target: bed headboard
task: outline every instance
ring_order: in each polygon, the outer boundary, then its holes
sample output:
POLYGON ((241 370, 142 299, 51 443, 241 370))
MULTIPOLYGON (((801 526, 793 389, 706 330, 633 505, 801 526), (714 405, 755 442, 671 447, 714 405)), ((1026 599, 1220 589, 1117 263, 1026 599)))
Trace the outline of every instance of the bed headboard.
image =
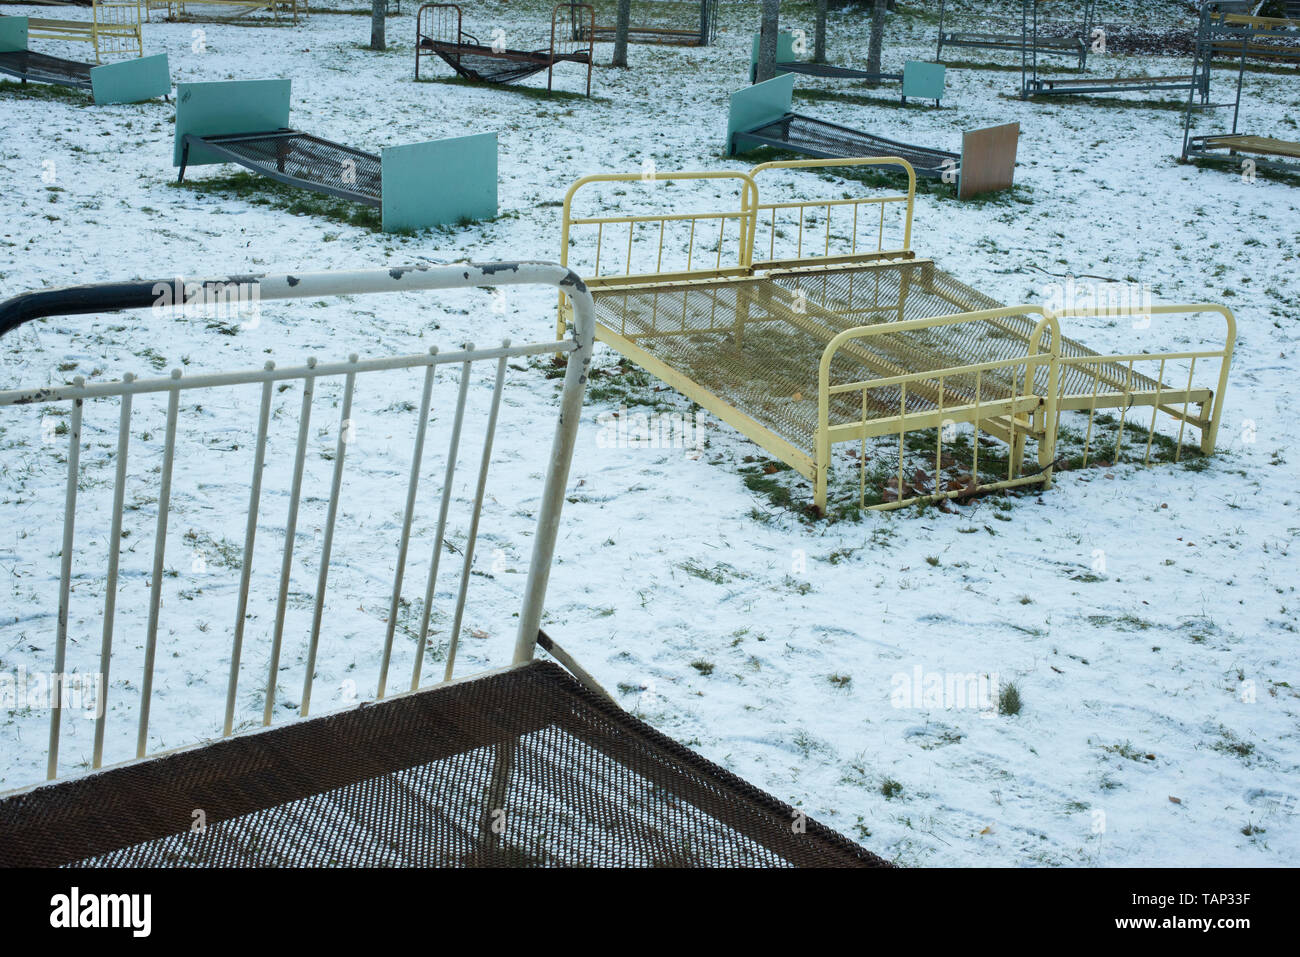
POLYGON ((795 78, 793 74, 785 74, 744 88, 730 95, 727 134, 725 148, 728 156, 736 155, 735 134, 741 131, 749 130, 780 119, 791 111, 793 91, 795 78))
POLYGON ((911 255, 910 238, 914 207, 916 173, 908 161, 894 157, 864 157, 847 159, 806 159, 769 162, 754 167, 748 172, 760 192, 751 233, 750 264, 753 269, 822 264, 872 258, 897 258, 911 255), (905 193, 871 187, 856 180, 829 175, 834 170, 845 172, 868 167, 903 169, 909 182, 905 193), (816 183, 821 183, 823 197, 813 198, 816 183))
POLYGON ((28 46, 28 18, 24 16, 2 16, 0 20, 0 53, 19 52, 26 51, 28 46))
POLYGON ((564 199, 560 261, 595 286, 753 274, 753 270, 911 256, 910 236, 914 205, 915 171, 900 158, 857 158, 848 160, 810 159, 764 163, 748 171, 660 172, 649 167, 641 173, 597 174, 576 181, 564 199), (832 171, 868 166, 901 167, 909 178, 906 192, 872 189, 869 185, 832 175, 832 171))
POLYGON ((650 279, 697 278, 747 273, 757 189, 749 174, 736 171, 686 172, 660 172, 648 166, 642 173, 597 174, 580 179, 571 186, 564 200, 560 261, 582 275, 589 284, 633 283, 650 279), (684 208, 688 202, 699 205, 689 210, 684 208))
MULTIPOLYGON (((186 134, 215 135, 272 131, 288 127, 291 83, 288 79, 178 83, 173 163, 178 168, 182 163, 183 143, 186 134)), ((192 146, 186 159, 189 166, 226 162, 200 146, 192 146)))
POLYGON ((594 7, 586 3, 563 2, 556 5, 553 10, 551 40, 551 54, 561 56, 579 54, 594 55, 595 17, 594 7))

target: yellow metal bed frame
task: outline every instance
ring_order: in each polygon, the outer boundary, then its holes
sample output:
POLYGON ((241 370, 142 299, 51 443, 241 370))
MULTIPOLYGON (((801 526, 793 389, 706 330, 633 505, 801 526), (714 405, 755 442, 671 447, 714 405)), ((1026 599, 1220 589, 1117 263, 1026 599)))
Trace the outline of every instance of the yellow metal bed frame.
MULTIPOLYGON (((561 262, 583 275, 597 303, 597 337, 811 480, 817 512, 825 514, 832 446, 858 441, 858 506, 884 509, 1052 482, 1061 411, 1087 412, 1084 463, 1091 453, 1098 410, 1120 410, 1115 453, 1119 454, 1130 408, 1149 405, 1152 413, 1143 461, 1149 465, 1158 414, 1177 422, 1177 459, 1188 424, 1199 430, 1201 451, 1213 452, 1235 339, 1235 316, 1224 306, 1212 303, 1056 309, 1043 305, 1006 306, 961 283, 910 248, 916 173, 898 157, 778 161, 739 171, 602 174, 582 178, 570 187, 563 204, 561 262), (1062 334, 1063 320, 1093 316, 1187 315, 1216 312, 1227 325, 1222 348, 1161 353, 1097 354, 1062 334), (812 200, 761 201, 758 182, 781 174, 870 165, 902 167, 909 179, 906 194, 853 195, 852 182, 830 176, 838 195, 812 200), (898 462, 886 500, 866 506, 867 439, 898 435, 898 462), (934 429, 933 488, 919 490, 905 473, 908 434, 934 429), (724 207, 692 211, 625 212, 626 204, 661 206, 652 199, 693 189, 712 188, 724 207), (973 428, 970 475, 943 484, 946 432, 963 424, 973 428), (1009 446, 1005 473, 980 477, 980 440, 985 434, 1009 446), (1211 386, 1202 385, 1195 368, 1217 359, 1219 370, 1211 386), (1028 439, 1037 444, 1037 466, 1026 472, 1023 460, 1028 439)), ((563 336, 570 317, 562 299, 556 334, 563 336)))
POLYGON ((102 63, 105 56, 143 57, 141 15, 146 0, 93 0, 90 20, 71 20, 28 17, 28 38, 91 43, 95 52, 95 63, 102 63))

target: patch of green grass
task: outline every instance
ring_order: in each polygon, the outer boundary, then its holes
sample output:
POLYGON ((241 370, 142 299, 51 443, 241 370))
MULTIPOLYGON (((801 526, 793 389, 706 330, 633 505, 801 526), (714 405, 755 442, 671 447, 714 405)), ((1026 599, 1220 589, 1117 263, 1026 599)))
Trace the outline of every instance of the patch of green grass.
POLYGON ((378 208, 351 202, 341 198, 308 191, 247 172, 240 172, 171 184, 174 188, 187 189, 197 193, 218 195, 224 198, 234 197, 254 205, 274 207, 296 215, 310 215, 377 232, 382 231, 382 214, 378 208))
POLYGON ((896 780, 891 778, 887 778, 881 783, 880 792, 888 801, 900 796, 903 792, 903 786, 896 780))
POLYGON ((0 80, 0 94, 12 99, 64 102, 86 107, 91 101, 90 91, 65 86, 32 82, 24 84, 16 81, 0 80))
POLYGON ((1022 711, 1023 703, 1020 692, 1016 683, 1012 682, 1003 686, 999 689, 998 706, 999 713, 1003 715, 1017 715, 1022 711))
MULTIPOLYGON (((522 86, 515 84, 492 84, 489 88, 493 90, 511 93, 528 98, 548 102, 553 100, 607 103, 612 102, 607 98, 594 94, 589 98, 584 93, 557 89, 548 90, 543 87, 522 86)), ((442 84, 475 88, 483 88, 489 85, 479 82, 471 81, 459 76, 449 77, 429 77, 421 76, 416 83, 442 84)), ((585 91, 585 76, 581 80, 585 91)), ((561 81, 557 73, 557 83, 561 81)))
POLYGON ((693 558, 677 565, 677 567, 694 577, 719 585, 724 584, 738 576, 736 569, 723 563, 717 563, 708 568, 693 558))
POLYGON ((848 688, 852 681, 852 676, 844 674, 833 674, 828 677, 828 681, 835 687, 839 689, 844 689, 848 688))
POLYGON ((708 676, 712 674, 715 667, 714 663, 700 659, 691 662, 691 666, 702 676, 708 676))

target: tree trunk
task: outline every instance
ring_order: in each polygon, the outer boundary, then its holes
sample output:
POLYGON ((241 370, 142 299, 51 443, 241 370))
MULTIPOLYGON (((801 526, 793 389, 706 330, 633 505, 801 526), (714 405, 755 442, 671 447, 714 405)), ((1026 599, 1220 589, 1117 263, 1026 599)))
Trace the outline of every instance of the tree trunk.
POLYGON ((813 61, 817 63, 826 63, 826 43, 828 0, 817 0, 816 7, 815 36, 813 61))
POLYGON ((881 73, 882 48, 887 4, 888 0, 874 0, 868 54, 867 71, 873 73, 881 73))
POLYGON ((630 17, 631 0, 618 0, 616 19, 616 32, 613 56, 611 64, 616 67, 628 67, 628 36, 630 28, 630 17))
POLYGON ((387 8, 387 0, 372 0, 372 16, 370 50, 381 51, 386 50, 385 23, 387 8))
POLYGON ((762 15, 760 35, 759 53, 756 74, 756 81, 761 82, 774 77, 777 51, 777 36, 779 28, 779 14, 780 0, 762 0, 762 15))

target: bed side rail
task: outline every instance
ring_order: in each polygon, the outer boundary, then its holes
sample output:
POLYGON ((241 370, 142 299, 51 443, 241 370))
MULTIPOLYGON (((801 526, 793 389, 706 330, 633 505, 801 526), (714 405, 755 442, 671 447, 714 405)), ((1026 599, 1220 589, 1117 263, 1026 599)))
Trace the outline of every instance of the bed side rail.
MULTIPOLYGON (((810 265, 861 258, 865 255, 898 256, 909 254, 917 174, 911 164, 900 157, 863 157, 847 159, 809 159, 767 162, 754 167, 748 173, 757 185, 761 179, 774 180, 777 170, 860 170, 866 168, 902 168, 909 182, 905 193, 883 192, 869 196, 850 181, 851 193, 841 184, 825 185, 826 193, 836 188, 840 195, 811 200, 770 201, 770 186, 756 205, 755 227, 753 232, 751 262, 755 269, 810 265)), ((789 189, 801 190, 810 177, 792 177, 789 189)))
MULTIPOLYGON (((377 676, 367 661, 352 682, 355 696, 384 698, 393 686, 418 689, 426 660, 446 659, 439 680, 451 679, 462 639, 475 620, 465 601, 472 577, 484 575, 475 542, 509 542, 480 531, 480 517, 511 514, 485 494, 508 366, 560 354, 569 359, 542 490, 510 506, 536 516, 526 579, 492 600, 486 579, 475 578, 476 604, 501 605, 521 596, 512 660, 520 664, 534 655, 594 336, 594 305, 579 277, 555 263, 512 262, 271 276, 234 276, 206 282, 133 282, 41 291, 0 303, 0 335, 41 317, 100 314, 121 309, 202 310, 253 306, 265 300, 526 285, 554 286, 572 301, 575 331, 567 340, 389 357, 277 366, 235 372, 87 382, 0 391, 0 414, 9 436, 21 434, 23 417, 40 418, 45 447, 30 454, 23 477, 5 470, 26 501, 25 514, 12 516, 14 534, 25 546, 13 557, 31 576, 21 598, 45 605, 52 639, 47 778, 59 775, 61 741, 89 767, 100 767, 107 752, 124 758, 133 737, 136 758, 179 744, 165 730, 178 712, 210 711, 213 735, 267 723, 290 708, 306 716, 321 682, 345 675, 347 654, 376 655, 377 676), (217 636, 228 639, 229 675, 224 688, 193 679, 192 651, 217 636), (93 742, 75 734, 81 722, 60 722, 70 698, 83 704, 93 696, 93 742), (409 558, 428 575, 417 587, 403 589, 409 558), (485 423, 480 444, 473 438, 467 406, 485 423), (460 567, 458 580, 439 573, 440 557, 460 567), (425 455, 426 437, 431 448, 446 448, 442 462, 425 455), (401 662, 410 679, 389 678, 401 662), (285 684, 302 681, 297 701, 285 684)), ((7 619, 0 631, 30 629, 40 614, 23 622, 7 619)), ((507 435, 502 456, 530 451, 507 435)))

